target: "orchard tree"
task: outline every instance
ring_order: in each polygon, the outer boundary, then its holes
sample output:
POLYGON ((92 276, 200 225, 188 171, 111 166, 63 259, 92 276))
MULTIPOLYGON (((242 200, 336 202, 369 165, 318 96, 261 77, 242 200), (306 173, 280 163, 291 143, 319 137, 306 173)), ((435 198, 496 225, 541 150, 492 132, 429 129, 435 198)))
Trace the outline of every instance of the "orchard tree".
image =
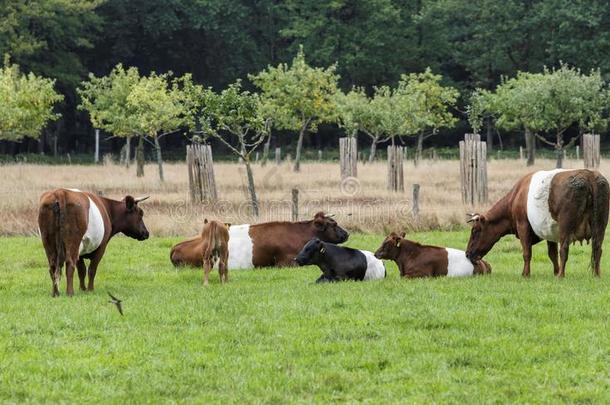
POLYGON ((555 148, 557 155, 557 168, 562 168, 564 151, 572 146, 577 141, 584 130, 602 130, 606 128, 608 121, 604 114, 608 99, 606 89, 599 70, 591 71, 589 75, 583 74, 580 70, 562 64, 560 68, 551 70, 546 69, 541 77, 541 81, 538 94, 539 116, 540 125, 542 130, 553 137, 552 141, 539 134, 535 134, 541 141, 555 148), (566 144, 564 138, 565 131, 573 125, 578 125, 580 132, 579 136, 573 138, 566 144))
POLYGON ((371 140, 371 146, 368 160, 371 162, 375 159, 377 144, 381 143, 393 138, 393 133, 387 131, 394 131, 391 124, 397 120, 392 120, 393 108, 392 92, 386 85, 385 87, 375 88, 375 93, 373 97, 369 98, 364 91, 364 89, 356 87, 346 94, 339 92, 337 96, 337 113, 339 126, 345 129, 348 135, 362 132, 368 136, 371 140))
MULTIPOLYGON (((133 119, 136 110, 128 102, 128 97, 134 87, 141 78, 137 68, 133 67, 126 69, 119 63, 108 76, 97 77, 90 73, 88 81, 82 82, 80 87, 77 91, 81 98, 81 103, 78 108, 88 112, 92 125, 96 128, 102 129, 118 137, 126 138, 125 146, 126 166, 129 167, 131 143, 131 138, 137 135, 138 130, 133 119)), ((143 167, 138 166, 138 176, 143 176, 143 167)))
POLYGON ((250 197, 254 215, 259 217, 259 205, 255 188, 253 172, 251 166, 251 155, 256 149, 269 135, 270 120, 264 115, 261 101, 258 95, 242 89, 239 79, 218 94, 209 89, 205 91, 203 99, 203 114, 200 120, 204 135, 215 137, 226 146, 243 161, 246 169, 250 197))
POLYGON ((193 128, 195 124, 195 117, 202 89, 193 83, 190 75, 172 79, 171 73, 159 75, 153 72, 147 77, 142 77, 136 68, 125 69, 119 63, 108 76, 101 77, 89 76, 89 80, 83 83, 79 91, 82 101, 79 108, 88 111, 93 125, 109 132, 116 136, 126 138, 126 149, 129 154, 131 136, 138 136, 138 144, 136 148, 137 176, 144 176, 144 141, 146 136, 151 137, 155 148, 160 180, 164 181, 161 149, 159 139, 182 128, 193 128))
POLYGON ((542 123, 539 119, 541 114, 538 94, 542 91, 540 87, 542 75, 529 73, 519 72, 515 78, 504 79, 494 92, 478 89, 472 94, 468 108, 468 119, 475 133, 479 132, 485 119, 494 119, 497 128, 510 131, 515 130, 524 130, 528 166, 533 165, 535 161, 535 140, 534 133, 543 129, 542 123))
POLYGON ((472 97, 469 109, 471 123, 475 129, 480 125, 481 117, 488 114, 496 118, 496 127, 508 130, 525 129, 528 154, 528 165, 533 164, 534 135, 543 142, 554 147, 557 154, 557 168, 562 167, 564 150, 572 146, 580 137, 574 137, 565 145, 564 134, 567 129, 575 125, 579 126, 581 134, 583 130, 601 130, 607 126, 608 121, 604 114, 608 99, 608 95, 599 71, 593 71, 588 75, 583 74, 577 69, 563 65, 558 69, 545 69, 543 73, 529 73, 519 72, 516 77, 503 81, 497 88, 495 93, 479 90, 472 97), (542 134, 553 136, 552 142, 542 134))
POLYGON ((415 158, 416 166, 421 157, 424 140, 436 134, 441 127, 452 128, 459 120, 451 113, 450 108, 455 107, 459 94, 458 90, 452 87, 444 86, 440 83, 443 76, 434 74, 429 67, 422 73, 415 73, 402 76, 395 93, 401 109, 405 111, 405 135, 417 136, 417 142, 415 158))
POLYGON ((53 106, 64 98, 63 96, 55 92, 54 87, 55 81, 37 76, 32 73, 22 74, 18 66, 10 63, 7 56, 4 65, 0 70, 0 140, 18 141, 25 137, 38 138, 42 130, 48 122, 58 119, 60 115, 53 112, 53 106))
MULTIPOLYGON (((127 98, 127 104, 134 112, 132 119, 140 139, 144 135, 152 138, 155 148, 160 180, 164 182, 164 176, 161 146, 159 140, 164 136, 175 132, 183 128, 194 128, 195 122, 195 101, 198 96, 198 86, 194 85, 190 75, 175 79, 171 79, 171 73, 158 75, 153 71, 149 76, 141 78, 132 88, 127 98)), ((143 164, 143 157, 142 162, 138 161, 138 165, 143 164)))
POLYGON ((294 171, 299 171, 302 146, 305 134, 311 131, 316 131, 319 123, 334 122, 336 114, 335 96, 337 92, 338 76, 335 72, 337 66, 333 65, 325 69, 308 66, 302 46, 290 66, 286 64, 280 64, 276 67, 269 67, 256 75, 251 75, 250 78, 255 85, 261 89, 263 107, 273 119, 273 125, 280 129, 298 131, 298 139, 294 167, 294 171))

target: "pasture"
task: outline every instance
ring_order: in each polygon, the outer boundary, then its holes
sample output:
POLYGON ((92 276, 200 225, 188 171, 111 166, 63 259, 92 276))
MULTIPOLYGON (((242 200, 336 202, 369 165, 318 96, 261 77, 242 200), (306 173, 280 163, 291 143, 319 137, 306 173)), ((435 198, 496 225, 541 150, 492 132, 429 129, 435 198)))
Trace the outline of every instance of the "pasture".
MULTIPOLYGON (((66 299, 64 278, 61 297, 52 300, 46 260, 38 237, 2 237, 0 261, 0 402, 100 402, 299 403, 310 402, 435 403, 519 402, 540 403, 575 402, 599 403, 607 401, 610 390, 608 366, 610 360, 608 255, 603 256, 602 279, 593 279, 588 268, 590 247, 572 247, 566 280, 554 279, 544 244, 535 245, 531 279, 521 279, 521 251, 514 236, 503 239, 487 257, 493 268, 492 276, 458 279, 399 280, 396 267, 388 262, 388 279, 376 282, 349 282, 326 285, 312 284, 319 274, 318 268, 270 269, 231 272, 229 285, 220 286, 216 270, 211 276, 211 286, 203 287, 201 269, 174 269, 168 261, 168 250, 178 237, 154 237, 142 243, 119 236, 111 242, 98 272, 95 293, 76 292, 75 297, 66 299), (107 301, 106 290, 124 299, 124 318, 107 301)), ((410 239, 464 249, 469 233, 462 231, 411 233, 410 239)), ((375 250, 384 236, 380 234, 352 234, 348 246, 375 250)))

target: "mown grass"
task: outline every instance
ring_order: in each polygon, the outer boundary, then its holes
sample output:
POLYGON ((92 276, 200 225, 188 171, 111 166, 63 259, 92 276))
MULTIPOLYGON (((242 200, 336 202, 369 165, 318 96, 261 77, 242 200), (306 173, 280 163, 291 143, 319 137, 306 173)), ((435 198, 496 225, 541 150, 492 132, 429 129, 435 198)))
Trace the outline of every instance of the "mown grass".
MULTIPOLYGON (((492 276, 467 279, 399 280, 395 265, 388 263, 389 277, 379 282, 314 285, 317 267, 230 272, 230 284, 221 286, 215 271, 209 287, 201 286, 202 271, 189 269, 175 270, 168 261, 168 250, 177 238, 154 238, 142 243, 124 238, 113 239, 98 272, 96 292, 66 297, 62 278, 62 296, 53 300, 41 242, 35 238, 0 238, 0 402, 133 402, 266 403, 342 401, 383 403, 480 402, 607 402, 610 398, 610 315, 608 255, 604 256, 602 280, 593 279, 588 268, 590 247, 573 247, 565 280, 554 279, 544 244, 536 245, 531 278, 525 281, 520 275, 522 263, 518 242, 512 237, 506 238, 486 257, 493 266, 492 276), (107 301, 107 290, 124 299, 124 318, 107 301)), ((464 248, 468 237, 467 231, 419 233, 410 237, 424 242, 464 248)), ((353 234, 348 245, 374 250, 383 237, 353 234)))

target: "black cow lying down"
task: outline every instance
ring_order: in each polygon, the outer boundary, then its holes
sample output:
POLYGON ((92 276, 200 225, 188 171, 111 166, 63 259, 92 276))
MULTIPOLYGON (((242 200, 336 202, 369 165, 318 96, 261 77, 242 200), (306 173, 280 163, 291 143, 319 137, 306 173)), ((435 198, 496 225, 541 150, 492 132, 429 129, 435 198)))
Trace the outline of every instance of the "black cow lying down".
POLYGON ((375 257, 372 252, 343 247, 322 241, 317 238, 313 238, 307 243, 295 258, 295 260, 299 266, 310 265, 317 265, 321 270, 323 274, 316 280, 316 283, 346 280, 372 280, 384 278, 386 275, 386 270, 383 262, 375 257))

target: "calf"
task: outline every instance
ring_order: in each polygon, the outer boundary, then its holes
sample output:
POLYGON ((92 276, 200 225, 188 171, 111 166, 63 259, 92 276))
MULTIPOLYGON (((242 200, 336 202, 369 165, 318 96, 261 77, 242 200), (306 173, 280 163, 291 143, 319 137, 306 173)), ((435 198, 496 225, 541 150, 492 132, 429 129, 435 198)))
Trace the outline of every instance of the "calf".
POLYGON ((141 241, 147 239, 149 234, 143 221, 143 211, 137 204, 149 197, 137 198, 128 195, 121 201, 112 200, 95 194, 73 189, 57 189, 45 193, 40 197, 38 220, 41 237, 49 265, 49 271, 52 282, 52 296, 59 296, 59 283, 62 269, 65 262, 66 270, 67 295, 73 295, 73 280, 74 268, 77 267, 81 290, 93 290, 96 271, 109 241, 115 234, 120 233, 141 241), (90 259, 88 270, 85 264, 84 259, 90 259), (88 271, 88 287, 85 287, 85 278, 88 271))
MULTIPOLYGON (((232 225, 229 229, 229 257, 228 268, 232 270, 237 269, 249 269, 255 267, 278 266, 295 266, 294 258, 308 241, 315 237, 328 242, 337 243, 344 243, 348 238, 348 234, 331 216, 319 211, 312 220, 296 222, 271 222, 252 225, 232 225)), ((203 241, 200 235, 179 243, 171 248, 170 259, 175 266, 185 265, 196 266, 202 266, 201 252, 203 241)))
POLYGON ((227 268, 229 252, 228 247, 229 233, 225 224, 217 221, 208 221, 205 219, 202 231, 200 235, 203 241, 202 252, 202 256, 204 275, 204 284, 208 285, 208 275, 217 259, 219 262, 219 272, 221 283, 228 282, 228 268, 227 268))
POLYGON ((459 276, 470 276, 474 274, 484 274, 491 273, 491 268, 487 262, 480 260, 473 264, 466 256, 464 251, 455 249, 424 245, 405 239, 405 232, 399 234, 392 232, 383 242, 380 248, 374 254, 379 259, 388 259, 396 262, 402 277, 412 278, 416 277, 459 276))
POLYGON ((317 283, 347 280, 372 280, 384 278, 386 275, 386 271, 382 261, 374 257, 371 252, 338 246, 333 244, 324 242, 316 237, 308 242, 294 259, 299 266, 310 265, 317 265, 321 270, 323 274, 318 278, 317 283))

